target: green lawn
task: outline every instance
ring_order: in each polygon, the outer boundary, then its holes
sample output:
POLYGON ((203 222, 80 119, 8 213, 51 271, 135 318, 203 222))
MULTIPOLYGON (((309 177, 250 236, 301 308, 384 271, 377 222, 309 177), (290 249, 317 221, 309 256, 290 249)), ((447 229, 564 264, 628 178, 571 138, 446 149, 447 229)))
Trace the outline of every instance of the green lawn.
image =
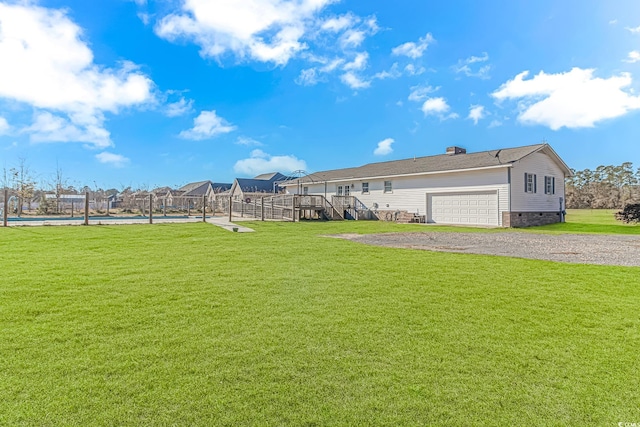
POLYGON ((542 227, 536 227, 530 231, 540 231, 547 232, 552 231, 557 232, 615 234, 640 234, 640 225, 636 224, 627 224, 621 221, 616 220, 614 214, 620 210, 594 209, 573 209, 567 211, 566 223, 560 224, 555 224, 542 227))
POLYGON ((0 230, 0 425, 180 425, 611 425, 640 421, 640 269, 566 264, 519 259, 375 247, 319 236, 332 233, 424 230, 424 226, 358 222, 302 223, 255 223, 249 224, 257 233, 231 233, 207 224, 16 228, 0 230))

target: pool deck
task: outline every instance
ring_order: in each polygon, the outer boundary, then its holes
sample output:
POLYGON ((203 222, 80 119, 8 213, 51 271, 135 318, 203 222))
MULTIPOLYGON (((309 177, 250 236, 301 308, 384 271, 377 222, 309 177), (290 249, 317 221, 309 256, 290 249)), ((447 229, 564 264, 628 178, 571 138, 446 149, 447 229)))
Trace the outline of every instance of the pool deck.
MULTIPOLYGON (((6 224, 11 227, 34 226, 80 226, 84 225, 83 219, 47 219, 39 220, 31 218, 28 220, 21 221, 11 220, 6 224)), ((149 224, 149 218, 138 218, 98 219, 93 219, 89 217, 89 225, 120 225, 143 224, 149 224)), ((207 217, 206 222, 232 232, 237 228, 237 232, 253 232, 253 229, 239 225, 229 221, 227 217, 207 217)), ((195 216, 178 218, 173 217, 153 216, 153 224, 184 223, 193 223, 202 222, 202 217, 195 216)))

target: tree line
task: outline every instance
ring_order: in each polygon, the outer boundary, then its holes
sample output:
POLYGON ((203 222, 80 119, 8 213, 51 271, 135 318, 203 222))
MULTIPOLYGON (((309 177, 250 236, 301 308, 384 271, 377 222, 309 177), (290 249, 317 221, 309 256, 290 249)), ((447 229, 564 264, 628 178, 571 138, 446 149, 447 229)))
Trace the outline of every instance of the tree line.
POLYGON ((572 170, 573 176, 567 179, 565 195, 567 208, 582 209, 622 209, 628 204, 640 202, 640 167, 635 171, 632 162, 625 162, 618 166, 599 166, 594 170, 589 169, 579 170, 572 170))

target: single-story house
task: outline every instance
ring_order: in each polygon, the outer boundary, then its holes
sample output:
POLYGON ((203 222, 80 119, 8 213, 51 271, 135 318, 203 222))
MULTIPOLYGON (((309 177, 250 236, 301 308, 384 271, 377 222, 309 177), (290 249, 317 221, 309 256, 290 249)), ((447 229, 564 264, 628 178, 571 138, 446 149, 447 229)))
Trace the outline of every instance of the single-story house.
POLYGON ((367 164, 363 166, 318 172, 280 183, 288 194, 322 195, 330 201, 338 202, 346 197, 353 198, 353 203, 374 213, 377 218, 391 220, 403 215, 410 214, 429 223, 457 224, 514 227, 536 225, 564 221, 565 178, 571 176, 571 170, 552 148, 547 143, 534 145, 471 153, 460 147, 447 147, 446 154, 367 164))
POLYGON ((281 187, 280 183, 289 179, 290 178, 278 172, 270 173, 259 175, 254 178, 236 178, 230 189, 229 195, 235 200, 244 200, 271 194, 271 195, 280 193, 281 187))
POLYGON ((198 208, 202 206, 201 203, 204 195, 207 199, 207 203, 212 203, 215 199, 215 195, 223 193, 231 188, 232 184, 224 183, 218 183, 207 180, 187 184, 177 190, 171 190, 166 194, 167 205, 171 206, 184 208, 189 205, 198 208))

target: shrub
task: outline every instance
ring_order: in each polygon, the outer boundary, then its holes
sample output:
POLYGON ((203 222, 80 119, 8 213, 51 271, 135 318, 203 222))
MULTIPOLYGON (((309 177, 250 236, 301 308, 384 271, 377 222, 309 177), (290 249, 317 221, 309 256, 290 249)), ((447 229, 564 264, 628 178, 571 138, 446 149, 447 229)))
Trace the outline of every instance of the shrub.
POLYGON ((629 204, 625 206, 623 210, 616 213, 616 219, 620 220, 626 223, 640 223, 640 203, 637 204, 629 204))

